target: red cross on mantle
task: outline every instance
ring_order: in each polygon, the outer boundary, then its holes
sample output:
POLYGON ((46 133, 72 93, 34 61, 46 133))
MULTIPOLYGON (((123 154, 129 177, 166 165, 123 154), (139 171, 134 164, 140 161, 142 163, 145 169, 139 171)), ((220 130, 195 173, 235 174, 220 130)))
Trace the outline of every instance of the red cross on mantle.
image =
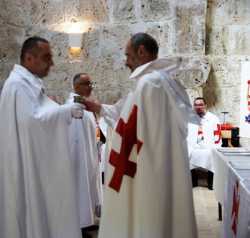
POLYGON ((143 143, 137 139, 137 107, 135 104, 129 116, 127 123, 126 124, 122 118, 120 118, 118 124, 116 128, 116 132, 120 135, 122 139, 120 153, 118 153, 111 149, 110 157, 109 161, 115 168, 113 175, 109 184, 110 187, 119 192, 122 182, 123 176, 125 175, 129 176, 133 178, 136 173, 137 165, 134 161, 129 161, 130 154, 135 144, 137 147, 137 155, 140 150, 143 143))
POLYGON ((240 203, 239 186, 239 181, 237 180, 234 186, 233 197, 232 214, 231 212, 232 223, 231 227, 234 234, 236 237, 237 231, 238 220, 239 208, 240 203))
POLYGON ((221 136, 221 128, 219 124, 217 124, 217 130, 214 131, 214 136, 218 136, 218 138, 215 142, 215 144, 218 144, 220 142, 221 136))

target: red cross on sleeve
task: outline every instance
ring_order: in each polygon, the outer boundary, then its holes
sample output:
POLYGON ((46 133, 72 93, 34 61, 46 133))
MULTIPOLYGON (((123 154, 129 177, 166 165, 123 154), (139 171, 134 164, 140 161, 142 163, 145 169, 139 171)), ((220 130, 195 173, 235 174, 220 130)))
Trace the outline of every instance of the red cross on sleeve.
POLYGON ((137 107, 135 104, 129 116, 127 123, 126 124, 122 118, 120 118, 118 124, 116 128, 116 132, 120 135, 122 140, 121 145, 120 153, 115 152, 117 151, 111 150, 109 161, 112 166, 116 167, 115 168, 113 175, 109 184, 110 187, 119 192, 122 182, 123 176, 125 175, 129 176, 133 178, 136 173, 137 165, 134 161, 129 161, 130 154, 135 144, 137 147, 137 155, 141 148, 143 143, 137 139, 137 107))
POLYGON ((220 142, 221 138, 221 128, 219 124, 217 124, 217 130, 214 131, 214 136, 219 136, 217 138, 219 139, 215 140, 215 142, 213 143, 218 144, 220 142))

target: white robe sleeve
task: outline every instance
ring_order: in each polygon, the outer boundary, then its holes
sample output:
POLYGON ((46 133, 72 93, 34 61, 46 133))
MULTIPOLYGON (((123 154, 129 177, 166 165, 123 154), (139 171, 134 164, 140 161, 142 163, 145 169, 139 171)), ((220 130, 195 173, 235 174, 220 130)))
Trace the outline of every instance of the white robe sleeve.
POLYGON ((127 98, 123 98, 118 101, 118 102, 113 105, 103 104, 102 105, 100 113, 101 116, 104 117, 105 120, 108 125, 112 128, 114 128, 118 119, 119 119, 120 114, 123 106, 126 99, 127 98))
POLYGON ((40 109, 38 110, 35 109, 34 117, 39 120, 45 123, 45 122, 50 123, 53 121, 57 121, 58 119, 58 117, 63 117, 68 124, 69 124, 72 122, 72 118, 71 111, 72 105, 68 104, 69 105, 57 105, 53 107, 49 107, 48 105, 52 103, 50 102, 53 101, 46 96, 45 96, 42 102, 42 104, 46 105, 47 103, 47 106, 43 107, 37 107, 40 109))

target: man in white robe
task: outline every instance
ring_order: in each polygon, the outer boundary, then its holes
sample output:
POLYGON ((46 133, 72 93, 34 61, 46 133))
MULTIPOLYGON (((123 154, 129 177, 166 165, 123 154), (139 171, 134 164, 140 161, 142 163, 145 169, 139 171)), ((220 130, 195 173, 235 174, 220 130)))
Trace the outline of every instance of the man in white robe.
MULTIPOLYGON (((97 121, 93 113, 86 110, 82 119, 73 119, 73 120, 70 126, 71 158, 75 163, 76 167, 78 200, 80 213, 80 228, 85 228, 94 225, 95 219, 95 210, 100 204, 100 194, 101 184, 99 166, 100 162, 98 156, 96 132, 98 129, 97 121)), ((74 102, 74 96, 90 97, 92 90, 92 82, 90 76, 84 73, 80 73, 75 75, 73 79, 73 88, 74 92, 70 93, 69 97, 66 103, 69 104, 74 102)))
POLYGON ((110 154, 106 188, 104 192, 104 203, 99 232, 99 238, 155 238, 196 238, 197 236, 194 212, 186 142, 187 124, 186 120, 189 116, 191 109, 185 90, 175 80, 175 74, 178 70, 178 65, 166 59, 157 60, 158 50, 158 44, 150 35, 143 33, 137 33, 129 41, 126 48, 126 65, 133 71, 129 79, 137 81, 136 88, 123 100, 113 106, 107 106, 88 101, 84 102, 89 110, 98 111, 111 122, 116 122, 115 130, 113 134, 112 146, 110 154))
POLYGON ((46 96, 41 78, 45 77, 53 64, 52 55, 48 41, 39 37, 33 37, 26 40, 22 46, 21 59, 21 65, 15 65, 4 85, 1 96, 0 105, 0 209, 0 238, 80 238, 79 215, 76 203, 76 183, 73 163, 70 159, 70 151, 68 137, 68 127, 73 117, 82 117, 82 108, 75 104, 60 106, 46 96))
POLYGON ((221 146, 220 126, 220 122, 217 116, 207 110, 206 100, 202 97, 195 98, 193 106, 194 110, 201 119, 201 125, 199 126, 195 124, 190 123, 188 126, 188 139, 187 137, 190 162, 190 167, 192 175, 192 181, 194 187, 198 186, 198 177, 197 168, 201 168, 207 171, 207 178, 208 188, 212 190, 213 180, 213 172, 214 172, 212 148, 219 147, 221 146))

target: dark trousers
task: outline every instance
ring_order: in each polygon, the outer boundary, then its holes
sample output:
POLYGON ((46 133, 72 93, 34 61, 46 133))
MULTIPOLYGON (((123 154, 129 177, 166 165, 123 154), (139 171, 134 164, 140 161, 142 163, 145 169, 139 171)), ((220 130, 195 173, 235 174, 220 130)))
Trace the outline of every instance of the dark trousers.
POLYGON ((82 234, 82 238, 91 238, 93 237, 89 234, 88 233, 85 229, 81 229, 82 234))
POLYGON ((214 176, 213 172, 209 171, 208 172, 207 181, 208 185, 208 189, 211 190, 213 190, 213 174, 214 176))
POLYGON ((191 172, 192 181, 192 185, 193 187, 197 187, 198 185, 198 175, 196 169, 192 169, 191 172))
MULTIPOLYGON (((193 187, 197 187, 198 185, 199 172, 203 173, 201 172, 204 172, 198 169, 192 169, 191 171, 192 183, 193 187)), ((213 190, 213 173, 211 171, 207 171, 207 186, 209 190, 213 190)))
POLYGON ((97 225, 93 225, 85 228, 81 228, 82 236, 82 238, 92 238, 92 235, 88 232, 92 232, 92 234, 95 230, 97 232, 99 228, 99 226, 97 225))

